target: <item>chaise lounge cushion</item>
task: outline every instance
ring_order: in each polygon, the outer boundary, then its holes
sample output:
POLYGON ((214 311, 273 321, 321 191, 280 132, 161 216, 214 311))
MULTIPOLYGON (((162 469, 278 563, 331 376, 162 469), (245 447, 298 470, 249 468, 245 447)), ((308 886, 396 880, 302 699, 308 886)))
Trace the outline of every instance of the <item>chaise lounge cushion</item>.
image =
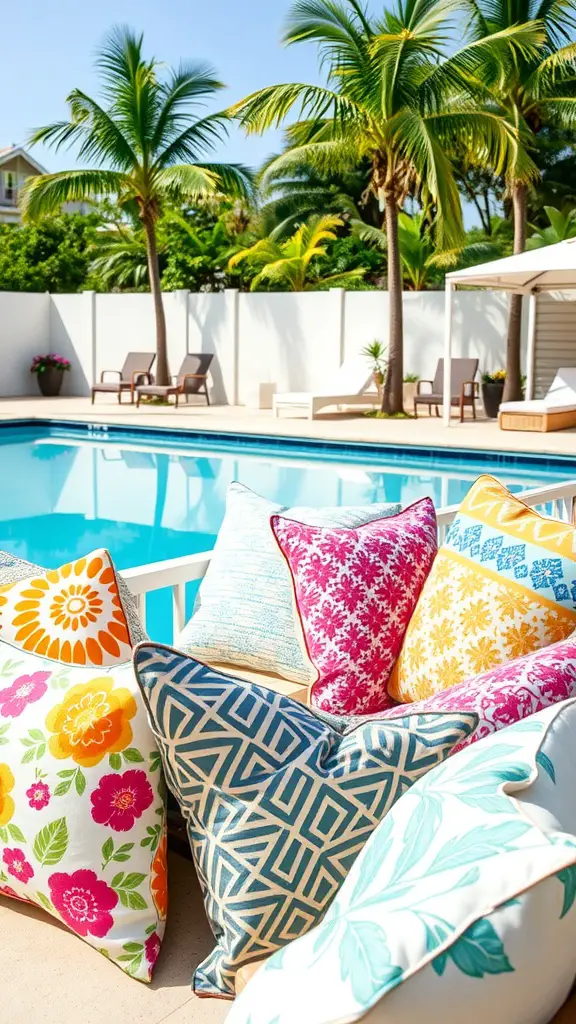
POLYGON ((262 958, 312 927, 322 916, 370 833, 397 799, 414 781, 440 761, 476 727, 475 714, 412 717, 406 722, 369 722, 342 738, 305 707, 274 692, 218 673, 178 652, 159 645, 141 645, 135 653, 135 667, 163 757, 168 784, 181 805, 217 946, 195 973, 193 988, 200 994, 233 997, 235 972, 244 964, 262 958))
POLYGON ((298 507, 289 509, 261 497, 239 483, 231 483, 228 492, 226 512, 214 549, 209 568, 199 590, 199 605, 176 642, 177 646, 211 665, 248 669, 277 675, 283 679, 306 684, 314 680, 314 671, 304 653, 294 614, 290 573, 277 547, 270 526, 270 515, 284 513, 293 519, 317 526, 351 527, 400 512, 400 505, 391 504, 317 509, 298 507))
POLYGON ((576 703, 574 699, 550 708, 455 755, 417 782, 398 802, 367 843, 321 924, 261 966, 233 1007, 227 1024, 353 1024, 412 1024, 416 1021, 437 1020, 447 1024, 547 1024, 566 999, 574 981, 576 948, 576 809, 573 797, 575 782, 576 703))
POLYGON ((308 526, 282 516, 272 516, 272 529, 292 574, 297 611, 302 625, 307 654, 316 671, 311 693, 311 703, 324 711, 339 714, 359 714, 379 711, 388 702, 386 683, 400 650, 405 631, 437 551, 437 524, 433 503, 427 497, 396 515, 350 529, 308 526))
POLYGON ((422 699, 508 661, 568 637, 576 627, 576 527, 546 518, 527 506, 491 477, 481 476, 465 498, 436 559, 407 630, 402 651, 389 681, 389 694, 401 703, 422 699))

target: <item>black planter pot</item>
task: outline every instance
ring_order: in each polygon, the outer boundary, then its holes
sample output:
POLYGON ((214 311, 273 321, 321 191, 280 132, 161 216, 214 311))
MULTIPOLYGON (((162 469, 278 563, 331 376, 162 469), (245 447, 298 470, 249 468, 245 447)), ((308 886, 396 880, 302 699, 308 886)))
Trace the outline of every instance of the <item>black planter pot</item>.
POLYGON ((59 395, 63 382, 64 370, 54 367, 49 367, 42 373, 37 373, 38 384, 42 395, 46 397, 55 397, 59 395))
POLYGON ((482 395, 485 412, 487 417, 497 419, 499 409, 502 399, 504 388, 504 382, 492 382, 490 383, 482 383, 482 395))

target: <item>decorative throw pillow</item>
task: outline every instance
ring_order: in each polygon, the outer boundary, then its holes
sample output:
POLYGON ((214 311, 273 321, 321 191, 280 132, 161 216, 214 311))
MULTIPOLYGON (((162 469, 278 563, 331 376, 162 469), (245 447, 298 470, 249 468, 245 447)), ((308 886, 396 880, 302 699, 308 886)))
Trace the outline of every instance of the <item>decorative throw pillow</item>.
MULTIPOLYGON (((465 746, 527 717, 551 705, 576 696, 576 635, 568 639, 512 661, 423 700, 409 704, 398 704, 380 713, 379 717, 388 720, 403 718, 409 714, 428 714, 442 711, 457 712, 473 711, 479 715, 479 726, 460 746, 465 746)), ((353 718, 347 722, 349 728, 357 727, 361 719, 353 718)))
MULTIPOLYGON (((47 570, 43 567, 22 559, 8 552, 0 550, 0 588, 6 584, 13 583, 35 576, 44 576, 47 570)), ((135 599, 120 572, 116 571, 115 576, 121 603, 126 619, 131 642, 134 645, 149 639, 140 619, 135 599)))
POLYGON ((571 700, 550 708, 453 756, 414 785, 398 802, 367 843, 320 926, 268 960, 255 975, 229 1015, 227 1024, 347 1024, 361 1020, 375 1024, 406 1024, 430 1018, 430 1006, 442 1024, 546 1024, 566 998, 574 979, 576 951, 576 812, 573 795, 576 784, 576 700, 571 700))
POLYGON ((235 972, 245 963, 261 958, 312 927, 321 917, 371 832, 397 799, 422 774, 442 760, 477 724, 474 714, 415 717, 391 724, 372 722, 341 738, 304 706, 263 687, 234 680, 163 646, 141 645, 135 652, 134 663, 162 754, 167 779, 183 810, 208 916, 218 943, 215 950, 197 969, 193 984, 198 994, 233 996, 235 972))
MULTIPOLYGON (((138 980, 149 981, 160 947, 166 914, 166 866, 165 813, 159 754, 130 662, 120 666, 80 667, 60 664, 0 641, 0 889, 3 894, 39 905, 138 980)), ((5 934, 9 932, 9 920, 3 918, 5 934)))
POLYGON ((221 664, 274 674, 296 682, 309 683, 315 676, 303 650, 294 615, 290 574, 274 540, 270 527, 270 515, 284 512, 293 519, 312 525, 351 527, 400 512, 400 505, 377 504, 364 507, 338 507, 319 509, 296 507, 289 509, 259 496, 239 483, 232 483, 228 491, 226 513, 216 541, 209 568, 199 590, 199 606, 176 642, 178 647, 212 665, 221 664))
POLYGON ((0 586, 0 637, 14 643, 23 649, 67 664, 107 666, 126 662, 131 658, 133 639, 120 595, 118 578, 108 552, 102 549, 54 570, 44 570, 28 578, 0 586))
POLYGON ((386 685, 392 668, 398 657, 405 632, 437 551, 437 524, 433 502, 427 497, 395 516, 348 529, 309 526, 281 516, 272 516, 272 528, 292 574, 297 610, 302 626, 308 656, 316 671, 311 693, 311 704, 323 710, 338 714, 357 714, 377 712, 387 703, 386 685))
POLYGON ((576 626, 576 528, 564 522, 545 518, 522 503, 493 478, 482 475, 469 491, 439 552, 406 633, 403 649, 390 679, 389 694, 400 703, 422 699, 505 662, 568 637, 576 626))

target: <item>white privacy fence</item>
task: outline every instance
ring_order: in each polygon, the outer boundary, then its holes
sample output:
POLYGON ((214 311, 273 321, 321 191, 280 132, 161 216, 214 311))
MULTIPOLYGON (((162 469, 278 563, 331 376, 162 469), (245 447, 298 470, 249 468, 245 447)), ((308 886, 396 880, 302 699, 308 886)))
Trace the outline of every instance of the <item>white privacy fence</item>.
MULTIPOLYGON (((142 620, 146 619, 146 595, 155 590, 170 588, 172 592, 173 624, 174 638, 183 628, 186 621, 186 584, 201 580, 205 575, 210 562, 211 551, 153 563, 122 571, 122 575, 136 599, 142 620)), ((538 509, 541 513, 566 522, 573 522, 576 505, 576 480, 527 490, 517 495, 529 507, 538 509)), ((457 514, 459 505, 437 509, 439 543, 443 541, 449 526, 457 514)))
MULTIPOLYGON (((186 352, 214 352, 211 398, 217 403, 255 405, 261 383, 275 383, 279 391, 319 389, 347 357, 354 356, 375 337, 387 342, 388 293, 384 291, 347 292, 335 289, 323 292, 287 293, 194 293, 179 291, 164 294, 171 372, 176 373, 186 352)), ((150 294, 41 294, 0 292, 0 396, 37 394, 36 383, 28 370, 33 355, 54 350, 70 359, 74 369, 66 376, 63 394, 85 395, 104 369, 120 368, 129 350, 155 350, 155 324, 150 294)), ((481 371, 504 366, 507 306, 507 296, 484 291, 458 293, 454 303, 454 354, 479 358, 481 371)), ((438 358, 443 357, 444 292, 404 293, 405 371, 432 378, 438 358)))

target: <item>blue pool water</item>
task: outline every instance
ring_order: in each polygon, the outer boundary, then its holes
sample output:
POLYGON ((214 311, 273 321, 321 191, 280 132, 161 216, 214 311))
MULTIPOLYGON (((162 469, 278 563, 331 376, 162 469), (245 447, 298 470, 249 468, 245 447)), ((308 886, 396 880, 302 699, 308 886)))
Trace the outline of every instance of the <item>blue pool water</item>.
MULTIPOLYGON (((216 435, 195 435, 188 431, 128 431, 124 429, 36 423, 0 427, 0 548, 42 565, 54 567, 98 547, 108 547, 119 569, 211 549, 222 520, 228 484, 235 479, 264 495, 287 505, 342 505, 388 501, 406 504, 429 494, 437 507, 459 502, 480 472, 491 472, 515 491, 576 478, 576 459, 532 457, 380 446, 347 446, 216 435)), ((171 641, 171 606, 169 593, 159 591, 148 598, 148 629, 153 639, 171 641)), ((190 586, 187 600, 191 608, 194 586, 190 586)))

